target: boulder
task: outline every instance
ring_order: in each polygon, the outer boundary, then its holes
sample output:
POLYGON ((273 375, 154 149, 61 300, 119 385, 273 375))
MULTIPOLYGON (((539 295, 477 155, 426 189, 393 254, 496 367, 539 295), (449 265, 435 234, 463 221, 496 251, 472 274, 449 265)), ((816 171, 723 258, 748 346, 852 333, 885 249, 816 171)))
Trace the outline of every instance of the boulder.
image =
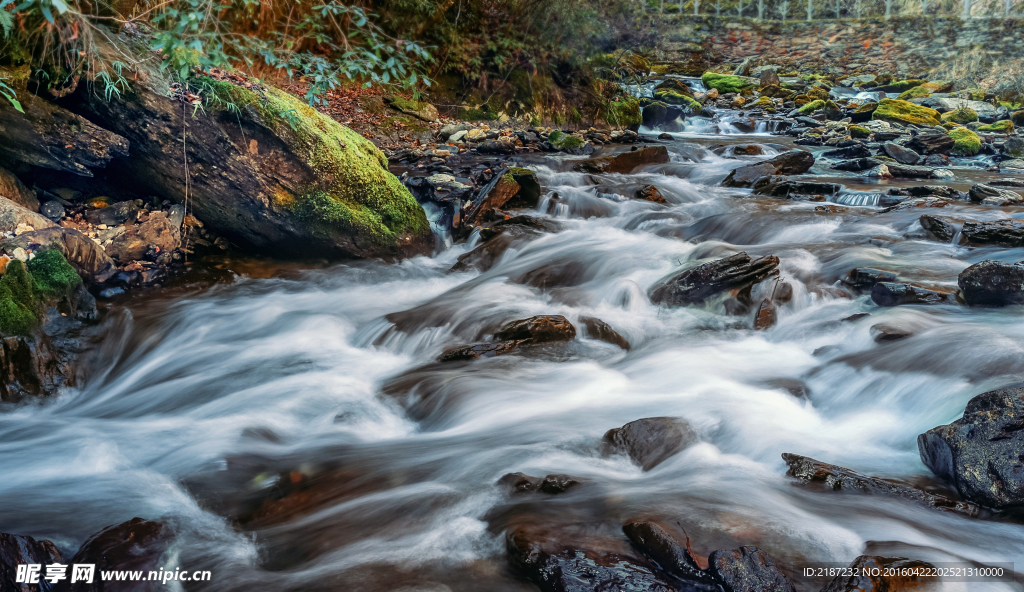
POLYGON ((727 187, 746 188, 752 187, 757 180, 775 175, 778 169, 773 165, 769 163, 758 163, 739 167, 731 171, 722 182, 722 185, 727 187))
POLYGON ((580 527, 547 527, 530 525, 512 529, 506 536, 506 547, 512 569, 529 580, 543 592, 592 592, 598 590, 628 590, 632 592, 671 592, 677 588, 673 579, 654 564, 636 553, 627 540, 586 532, 580 527))
POLYGON ((781 198, 818 197, 820 202, 824 197, 832 197, 838 194, 842 188, 840 184, 803 181, 796 181, 784 180, 764 183, 755 183, 752 194, 781 198))
POLYGON ((925 214, 921 216, 919 220, 920 224, 928 233, 932 237, 936 240, 947 243, 952 242, 964 221, 950 217, 925 214))
POLYGON ((1024 246, 1024 220, 1016 219, 1004 219, 991 221, 965 221, 962 226, 962 233, 967 242, 972 245, 987 244, 994 244, 1011 248, 1024 246))
POLYGON ((595 317, 585 316, 581 316, 579 319, 586 329, 588 337, 609 343, 627 351, 631 349, 631 345, 628 340, 616 331, 604 321, 595 317))
POLYGON ((131 157, 118 169, 124 183, 134 183, 178 203, 189 203, 191 213, 203 221, 206 227, 237 245, 277 256, 344 258, 390 258, 429 252, 434 247, 424 210, 389 169, 384 154, 366 138, 317 111, 298 98, 273 86, 257 92, 227 81, 207 79, 208 94, 218 99, 204 116, 196 117, 169 93, 169 78, 157 69, 141 69, 132 84, 132 91, 118 100, 107 101, 100 93, 84 93, 80 105, 88 119, 121 135, 131 143, 131 157), (168 138, 187 130, 186 153, 168 151, 168 138))
POLYGON ((939 114, 936 110, 897 99, 881 99, 872 115, 872 120, 883 121, 905 125, 913 125, 936 126, 940 125, 939 114))
POLYGON ((534 171, 520 167, 512 167, 509 171, 519 188, 518 192, 506 202, 505 207, 510 208, 527 208, 531 209, 536 208, 539 204, 542 192, 538 177, 534 171))
POLYGON ((767 87, 778 87, 781 83, 776 70, 772 69, 767 69, 760 74, 759 81, 759 87, 763 89, 767 87))
POLYGON ((906 283, 880 282, 874 285, 871 291, 871 300, 880 306, 887 307, 909 304, 935 304, 955 301, 954 295, 950 293, 937 291, 906 283))
POLYGON ((105 207, 86 211, 85 216, 89 223, 96 225, 103 224, 109 226, 117 226, 136 219, 140 208, 132 201, 121 201, 105 207))
POLYGON ((738 549, 714 551, 709 557, 709 571, 723 586, 726 592, 794 592, 794 587, 765 552, 753 546, 743 546, 738 549))
MULTIPOLYGON (((0 376, 4 377, 0 385, 0 401, 16 403, 30 397, 55 395, 61 387, 74 385, 74 376, 71 353, 54 343, 54 339, 43 329, 35 329, 30 335, 0 337, 0 376)), ((91 314, 95 316, 95 301, 84 288, 74 295, 83 304, 82 309, 91 306, 91 314)))
POLYGON ((14 174, 0 166, 0 196, 9 200, 33 212, 38 211, 40 206, 37 196, 35 191, 27 188, 14 174))
POLYGON ((23 229, 26 227, 37 230, 46 228, 53 227, 54 223, 46 217, 32 211, 7 198, 0 197, 0 231, 11 232, 16 231, 20 225, 23 229))
POLYGON ((611 156, 591 159, 574 163, 573 169, 580 172, 599 173, 615 173, 628 174, 641 167, 658 164, 667 164, 670 160, 668 151, 666 146, 649 146, 611 156))
MULTIPOLYGON (((25 113, 19 113, 5 100, 0 102, 0 128, 3 140, 0 144, 0 159, 11 161, 21 161, 35 166, 89 177, 93 176, 92 168, 104 168, 112 159, 127 156, 129 152, 129 140, 95 124, 90 120, 59 107, 25 90, 17 94, 25 113)), ((96 92, 98 101, 106 101, 102 94, 96 92)), ((166 99, 169 104, 174 104, 180 114, 181 106, 166 99)), ((107 101, 114 104, 123 101, 107 101)))
POLYGON ((1006 189, 1000 189, 983 184, 978 183, 971 187, 968 194, 971 201, 987 205, 994 205, 998 206, 1024 204, 1024 196, 1014 191, 1006 189))
POLYGON ((860 158, 858 159, 847 160, 835 163, 831 167, 832 169, 856 172, 868 170, 880 166, 884 166, 883 161, 873 158, 860 158))
POLYGON ((963 498, 983 506, 996 509, 1021 508, 1024 504, 1024 460, 1020 459, 1024 446, 1024 385, 1013 386, 980 394, 969 401, 962 417, 950 424, 936 427, 918 436, 918 447, 923 462, 932 472, 955 488, 963 498))
POLYGON ((520 187, 509 169, 503 169, 495 175, 491 181, 479 191, 470 203, 466 205, 466 211, 459 226, 463 231, 463 235, 470 228, 481 224, 494 215, 497 210, 505 206, 507 202, 519 193, 520 187))
POLYGON ((505 325, 495 334, 495 338, 502 341, 513 340, 529 340, 533 343, 543 343, 557 341, 567 341, 575 338, 577 329, 562 315, 540 315, 529 318, 510 322, 505 325))
POLYGON ((619 428, 609 430, 604 436, 604 441, 610 450, 627 455, 645 471, 650 470, 700 439, 687 422, 679 418, 669 417, 655 417, 636 420, 628 423, 619 428))
POLYGON ((888 142, 883 145, 883 149, 887 155, 894 159, 901 164, 910 165, 915 165, 921 160, 921 156, 915 151, 892 142, 888 142))
POLYGON ((806 173, 813 166, 815 159, 811 153, 803 150, 791 150, 780 154, 764 162, 773 165, 777 170, 777 174, 790 175, 794 175, 806 173))
POLYGON ((657 187, 653 185, 644 185, 634 193, 634 198, 636 199, 648 201, 656 203, 666 203, 665 198, 657 187))
POLYGON ((166 212, 152 212, 143 224, 128 226, 125 232, 116 236, 106 248, 107 255, 123 264, 135 260, 141 260, 149 253, 157 254, 162 253, 168 253, 178 248, 181 240, 181 235, 179 229, 173 226, 166 212))
POLYGON ((721 590, 720 584, 706 569, 702 568, 698 560, 688 549, 688 543, 681 543, 673 527, 662 523, 651 521, 635 521, 625 524, 623 531, 636 548, 670 574, 685 583, 682 589, 688 592, 717 592, 721 590))
POLYGON ((427 122, 433 122, 437 120, 439 116, 438 109, 429 103, 397 97, 385 98, 385 102, 394 109, 427 122))
POLYGON ((868 158, 873 154, 865 145, 857 143, 847 147, 829 150, 821 154, 822 157, 833 159, 855 159, 868 158))
POLYGON ((1013 264, 990 260, 986 260, 970 266, 959 274, 958 281, 961 296, 968 305, 987 306, 1000 306, 1024 304, 1024 262, 1013 264))
POLYGON ((931 493, 893 481, 864 475, 843 467, 829 464, 807 457, 785 452, 782 456, 788 467, 787 475, 808 483, 817 484, 828 490, 854 492, 870 495, 878 495, 905 500, 921 505, 937 509, 950 511, 970 516, 977 516, 981 510, 975 504, 931 493))
POLYGON ((844 284, 845 283, 859 289, 868 289, 880 282, 893 282, 897 280, 898 274, 894 272, 872 268, 853 268, 843 280, 844 284))
POLYGON ((660 281, 651 288, 648 293, 652 303, 673 306, 681 306, 700 303, 709 298, 724 291, 744 288, 778 274, 779 258, 774 256, 767 256, 754 260, 745 251, 737 254, 676 272, 660 281))
POLYGON ((53 543, 47 540, 37 540, 30 536, 15 535, 6 533, 0 533, 0 590, 7 592, 27 592, 40 589, 39 585, 31 586, 16 581, 17 565, 42 565, 38 578, 44 585, 48 584, 42 577, 46 575, 45 565, 63 562, 59 551, 53 543))
MULTIPOLYGON (((163 566, 173 541, 173 533, 165 524, 136 517, 126 522, 108 527, 87 540, 67 564, 94 564, 97 581, 101 571, 118 570, 129 571, 140 570, 147 573, 163 566)), ((69 578, 59 582, 52 588, 52 592, 150 592, 167 589, 162 581, 119 582, 115 581, 104 582, 100 585, 81 582, 71 583, 69 578)))
POLYGON ((919 589, 926 590, 934 583, 934 578, 926 574, 934 573, 935 566, 924 561, 907 559, 899 557, 895 558, 863 555, 854 560, 850 567, 834 578, 823 588, 820 592, 908 592, 919 589))
POLYGON ((118 272, 114 262, 96 242, 75 229, 52 226, 23 234, 0 242, 0 248, 10 252, 19 247, 28 250, 44 247, 51 247, 60 251, 67 261, 87 283, 103 283, 118 272))

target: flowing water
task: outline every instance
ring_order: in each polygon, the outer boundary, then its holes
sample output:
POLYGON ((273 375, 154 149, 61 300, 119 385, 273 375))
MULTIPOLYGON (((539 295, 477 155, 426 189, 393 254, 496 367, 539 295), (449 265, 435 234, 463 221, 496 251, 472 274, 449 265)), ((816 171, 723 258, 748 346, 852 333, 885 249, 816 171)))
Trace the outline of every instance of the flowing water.
MULTIPOLYGON (((1024 378, 1024 318, 1018 309, 971 309, 955 305, 878 308, 865 296, 846 297, 836 281, 855 266, 894 270, 909 281, 952 289, 962 268, 985 259, 1024 261, 1024 249, 971 248, 927 240, 917 221, 922 211, 880 213, 880 207, 845 205, 837 212, 821 212, 810 202, 758 198, 717 185, 732 167, 763 157, 723 158, 702 147, 714 143, 761 143, 767 156, 788 148, 777 137, 682 135, 668 144, 673 161, 632 175, 579 175, 556 157, 533 160, 548 196, 535 215, 555 217, 564 229, 509 250, 489 272, 447 272, 471 244, 396 264, 366 263, 274 273, 239 270, 235 280, 138 299, 111 308, 103 338, 82 362, 88 371, 79 386, 53 398, 6 409, 0 417, 0 530, 52 539, 70 556, 85 538, 102 528, 137 516, 167 521, 179 535, 173 566, 213 571, 208 590, 393 590, 414 584, 425 590, 536 590, 506 567, 502 526, 515 513, 620 524, 631 516, 656 516, 684 526, 697 552, 755 544, 793 572, 808 562, 850 562, 865 551, 935 561, 1024 562, 1024 526, 1014 521, 965 518, 892 499, 812 490, 787 477, 781 453, 792 452, 867 473, 937 487, 917 454, 916 435, 958 417, 971 396, 1024 378), (780 307, 778 324, 768 331, 752 331, 752 314, 728 315, 720 298, 701 306, 671 309, 652 306, 645 293, 658 279, 681 267, 740 251, 781 257, 782 278, 794 286, 792 301, 780 307), (600 317, 633 343, 631 352, 583 336, 567 347, 463 363, 436 364, 442 349, 478 339, 505 321, 540 314, 600 317), (623 456, 603 456, 600 441, 607 429, 648 416, 682 416, 698 430, 702 441, 646 473, 623 456), (533 475, 568 473, 593 484, 518 507, 494 483, 515 470, 533 475), (880 323, 908 329, 914 336, 880 345, 870 329, 880 323), (643 183, 659 186, 668 205, 626 199, 643 183), (302 495, 275 502, 291 481, 314 484, 302 495), (865 311, 871 316, 850 323, 841 320, 865 311), (537 288, 524 278, 545 276, 537 288)), ((958 204, 958 214, 984 219, 1022 215, 1021 210, 985 208, 958 204)), ((1020 584, 953 584, 948 589, 1010 590, 1020 584)), ((822 585, 797 579, 802 591, 822 585)))

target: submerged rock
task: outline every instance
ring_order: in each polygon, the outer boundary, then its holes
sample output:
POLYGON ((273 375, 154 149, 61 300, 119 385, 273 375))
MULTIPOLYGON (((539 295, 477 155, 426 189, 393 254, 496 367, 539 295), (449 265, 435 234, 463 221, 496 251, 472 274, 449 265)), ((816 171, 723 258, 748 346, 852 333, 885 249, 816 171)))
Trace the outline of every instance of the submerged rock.
POLYGON ((585 316, 581 316, 579 319, 586 329, 588 337, 609 343, 617 346, 625 350, 630 350, 631 348, 629 341, 604 321, 595 317, 585 316))
POLYGON ((899 483, 875 477, 866 476, 846 468, 829 464, 807 457, 785 452, 782 456, 788 467, 787 475, 809 483, 821 484, 827 489, 837 491, 850 491, 873 495, 881 495, 909 501, 937 509, 951 511, 971 516, 977 516, 980 510, 976 504, 930 493, 899 483))
POLYGON ((688 423, 680 418, 668 417, 656 417, 636 420, 608 431, 603 438, 610 449, 627 455, 645 471, 650 470, 695 442, 699 439, 688 423))
POLYGON ((581 480, 573 476, 561 474, 550 474, 543 478, 534 477, 520 473, 510 473, 503 476, 498 482, 498 486, 512 494, 530 492, 539 492, 554 495, 563 493, 580 484, 581 480))
POLYGON ((953 486, 963 498, 983 506, 997 509, 1018 508, 1024 505, 1024 460, 1021 455, 1024 444, 1024 386, 1020 384, 980 394, 969 401, 962 417, 950 424, 936 427, 918 436, 918 447, 923 462, 936 475, 953 486))
POLYGON ((665 198, 657 187, 653 185, 645 185, 636 191, 634 195, 635 199, 643 200, 658 203, 666 203, 665 198))
POLYGON ((461 346, 446 350, 438 359, 443 362, 488 358, 515 352, 523 346, 573 340, 576 335, 576 328, 562 315, 539 315, 526 319, 513 321, 504 325, 494 336, 499 342, 461 346))
POLYGON ((653 303, 671 306, 681 306, 700 303, 715 295, 728 290, 744 288, 778 274, 779 258, 774 256, 768 256, 753 260, 747 253, 742 252, 734 255, 686 269, 662 280, 650 289, 648 294, 653 303))
POLYGON ((963 300, 969 305, 990 306, 1002 306, 1024 304, 1024 262, 1013 264, 990 260, 986 260, 970 266, 958 275, 958 283, 963 300))
POLYGON ((794 198, 799 197, 810 198, 817 197, 821 198, 836 196, 842 188, 840 184, 803 181, 782 180, 760 184, 756 184, 752 194, 783 198, 794 198))
POLYGON ((907 283, 879 282, 872 287, 871 298, 878 306, 888 307, 909 304, 933 304, 956 301, 952 293, 937 291, 907 283))

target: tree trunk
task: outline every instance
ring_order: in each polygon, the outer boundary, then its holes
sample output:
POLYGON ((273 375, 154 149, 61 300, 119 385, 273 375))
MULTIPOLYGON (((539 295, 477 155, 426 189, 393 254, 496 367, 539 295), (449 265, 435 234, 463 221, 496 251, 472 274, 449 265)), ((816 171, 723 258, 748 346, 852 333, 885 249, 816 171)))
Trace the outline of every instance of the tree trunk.
POLYGON ((810 22, 813 20, 813 0, 807 0, 807 21, 810 22))
POLYGON ((967 19, 971 18, 972 0, 964 0, 963 3, 964 7, 964 11, 962 17, 962 18, 967 19))

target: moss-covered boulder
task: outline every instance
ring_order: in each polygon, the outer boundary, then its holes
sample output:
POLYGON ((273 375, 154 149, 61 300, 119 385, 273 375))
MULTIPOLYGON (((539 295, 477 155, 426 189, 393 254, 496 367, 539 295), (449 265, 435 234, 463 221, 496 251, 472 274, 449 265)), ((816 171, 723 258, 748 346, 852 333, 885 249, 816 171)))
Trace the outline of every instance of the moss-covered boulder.
POLYGON ((939 115, 936 110, 914 104, 909 102, 896 99, 882 99, 872 114, 872 119, 907 125, 917 125, 936 126, 940 124, 939 115))
POLYGON ((902 93, 913 88, 927 83, 927 80, 921 79, 910 79, 893 82, 876 87, 873 90, 889 93, 902 93))
POLYGON ((205 98, 205 110, 197 113, 171 98, 168 79, 158 71, 142 71, 122 99, 106 100, 101 93, 91 93, 81 104, 90 120, 129 139, 132 154, 121 171, 127 181, 183 204, 188 199, 189 209, 210 228, 241 246, 277 256, 342 258, 393 257, 429 252, 433 243, 424 211, 400 181, 388 171, 386 157, 369 140, 310 107, 302 100, 273 87, 253 90, 224 81, 206 79, 196 84, 205 98), (182 131, 188 164, 182 156, 182 131))
POLYGON ((817 100, 828 101, 830 97, 828 90, 819 87, 815 87, 807 91, 806 95, 813 100, 817 100))
POLYGON ((920 85, 909 89, 901 93, 897 98, 900 100, 908 101, 912 99, 924 98, 930 96, 933 91, 929 90, 925 85, 920 85))
POLYGON ((870 137, 872 132, 869 129, 862 126, 851 125, 847 129, 848 133, 850 134, 851 138, 860 139, 865 139, 870 137))
POLYGON ((587 142, 583 139, 566 133, 559 130, 555 130, 549 134, 547 141, 555 148, 559 150, 571 152, 582 150, 587 142))
POLYGON ((757 81, 744 77, 734 75, 720 74, 709 72, 705 72, 701 77, 702 82, 707 89, 716 89, 721 93, 739 93, 745 89, 752 88, 757 86, 757 81))
POLYGON ((975 110, 968 107, 962 107, 942 114, 940 119, 944 122, 959 124, 961 125, 978 121, 979 116, 975 110))
POLYGON ((963 156, 974 156, 980 151, 981 145, 981 139, 976 133, 964 127, 958 127, 948 132, 950 136, 955 140, 954 145, 952 150, 955 154, 963 156))
POLYGON ((82 283, 81 279, 59 251, 55 249, 40 250, 26 265, 18 259, 8 262, 0 279, 0 336, 27 335, 40 325, 46 309, 68 299, 82 283))
POLYGON ((703 110, 703 105, 691 96, 683 93, 671 88, 660 88, 655 90, 654 95, 654 99, 669 105, 673 105, 681 107, 689 114, 700 114, 703 110))
POLYGON ((825 107, 826 101, 820 99, 816 99, 804 105, 797 110, 800 115, 808 115, 816 111, 825 107))
POLYGON ((636 97, 623 97, 616 101, 612 101, 607 104, 605 119, 608 124, 614 127, 638 129, 643 120, 642 113, 639 101, 636 97))
POLYGON ((1010 120, 1002 120, 986 125, 980 126, 977 131, 1000 133, 1010 133, 1014 131, 1014 123, 1010 120))

